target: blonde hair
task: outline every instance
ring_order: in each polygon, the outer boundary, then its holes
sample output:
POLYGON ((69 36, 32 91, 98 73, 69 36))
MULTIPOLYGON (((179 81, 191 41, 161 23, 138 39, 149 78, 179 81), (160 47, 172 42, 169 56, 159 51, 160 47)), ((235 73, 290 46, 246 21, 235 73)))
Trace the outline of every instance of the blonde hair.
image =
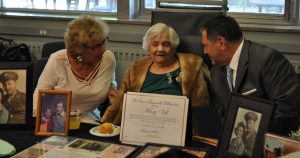
POLYGON ((64 35, 64 39, 68 53, 75 57, 79 55, 83 52, 83 45, 89 47, 93 47, 93 46, 101 41, 104 41, 108 34, 109 28, 107 24, 103 21, 99 19, 95 19, 94 17, 87 15, 83 15, 78 18, 73 20, 69 23, 64 35))
POLYGON ((143 36, 143 41, 142 48, 147 51, 148 46, 151 39, 156 36, 158 35, 166 32, 169 33, 170 42, 172 46, 173 47, 177 48, 178 44, 179 46, 180 41, 179 37, 175 30, 171 27, 163 23, 158 23, 149 28, 144 37, 143 36))

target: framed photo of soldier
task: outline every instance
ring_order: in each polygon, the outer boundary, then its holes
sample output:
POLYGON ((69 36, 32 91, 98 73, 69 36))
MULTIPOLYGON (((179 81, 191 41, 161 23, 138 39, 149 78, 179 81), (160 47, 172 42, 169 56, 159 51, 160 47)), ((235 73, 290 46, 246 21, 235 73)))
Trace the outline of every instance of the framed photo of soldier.
POLYGON ((70 90, 46 90, 40 89, 38 95, 38 101, 36 117, 35 135, 41 135, 45 136, 52 135, 61 135, 65 136, 68 135, 69 127, 69 122, 71 103, 71 96, 72 94, 70 90))
POLYGON ((240 157, 251 158, 262 157, 263 153, 263 144, 264 136, 268 128, 273 114, 274 104, 268 101, 247 96, 243 96, 238 94, 232 94, 228 107, 230 107, 225 119, 222 136, 220 140, 219 155, 222 157, 240 157))
POLYGON ((1 62, 0 65, 0 129, 22 129, 31 128, 32 124, 32 94, 33 90, 32 86, 33 64, 29 62, 1 62))

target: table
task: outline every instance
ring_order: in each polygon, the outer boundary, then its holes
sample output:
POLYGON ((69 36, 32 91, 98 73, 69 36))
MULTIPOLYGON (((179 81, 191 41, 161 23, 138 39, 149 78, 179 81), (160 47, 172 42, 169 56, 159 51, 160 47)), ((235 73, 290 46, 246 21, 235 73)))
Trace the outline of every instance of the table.
MULTIPOLYGON (((34 127, 32 127, 32 128, 24 130, 0 130, 0 139, 2 139, 10 143, 15 146, 16 150, 16 154, 32 146, 37 143, 46 138, 46 136, 35 136, 34 133, 34 127)), ((81 123, 80 128, 76 130, 70 130, 69 132, 69 136, 74 137, 93 140, 97 141, 101 141, 111 143, 119 144, 121 143, 119 140, 119 134, 118 136, 110 137, 99 137, 89 134, 89 130, 97 125, 92 124, 82 123, 81 123)), ((200 142, 192 141, 191 143, 191 147, 198 147, 212 151, 210 158, 211 157, 215 157, 217 149, 214 147, 200 142)))
MULTIPOLYGON (((16 150, 16 154, 35 144, 46 138, 46 136, 35 136, 34 133, 34 127, 31 128, 26 130, 0 130, 0 139, 2 139, 10 143, 15 146, 16 150)), ((114 143, 120 143, 119 138, 118 136, 112 137, 98 137, 90 134, 89 131, 92 128, 96 126, 96 125, 91 124, 81 123, 80 128, 76 130, 69 130, 69 136, 81 138, 94 140, 98 141, 102 141, 114 143)))

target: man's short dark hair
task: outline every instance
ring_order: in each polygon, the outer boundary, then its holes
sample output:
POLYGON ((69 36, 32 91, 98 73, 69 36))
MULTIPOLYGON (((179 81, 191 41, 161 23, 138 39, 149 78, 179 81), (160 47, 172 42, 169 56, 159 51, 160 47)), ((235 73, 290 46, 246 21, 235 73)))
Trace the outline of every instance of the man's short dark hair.
POLYGON ((18 78, 18 74, 15 72, 9 71, 5 71, 7 72, 3 72, 0 76, 0 81, 2 84, 9 80, 14 80, 15 82, 18 78))
POLYGON ((244 118, 246 121, 251 120, 253 120, 255 123, 257 121, 258 117, 256 113, 252 112, 247 112, 244 117, 244 118))
POLYGON ((235 19, 229 16, 223 15, 219 15, 211 19, 203 26, 202 30, 206 30, 207 34, 207 38, 212 41, 216 41, 217 37, 217 36, 221 36, 225 38, 226 40, 230 42, 234 42, 238 41, 242 38, 243 34, 241 30, 239 25, 235 19))

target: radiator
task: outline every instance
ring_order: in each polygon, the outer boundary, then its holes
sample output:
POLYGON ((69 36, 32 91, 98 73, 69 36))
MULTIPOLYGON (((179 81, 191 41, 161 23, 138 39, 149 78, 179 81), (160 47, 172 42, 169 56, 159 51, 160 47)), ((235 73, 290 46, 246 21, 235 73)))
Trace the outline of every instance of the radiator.
POLYGON ((140 49, 134 49, 114 48, 110 48, 110 50, 114 53, 116 60, 116 80, 118 84, 118 86, 121 82, 126 72, 129 67, 133 62, 134 61, 142 57, 145 57, 147 54, 144 50, 140 49))

